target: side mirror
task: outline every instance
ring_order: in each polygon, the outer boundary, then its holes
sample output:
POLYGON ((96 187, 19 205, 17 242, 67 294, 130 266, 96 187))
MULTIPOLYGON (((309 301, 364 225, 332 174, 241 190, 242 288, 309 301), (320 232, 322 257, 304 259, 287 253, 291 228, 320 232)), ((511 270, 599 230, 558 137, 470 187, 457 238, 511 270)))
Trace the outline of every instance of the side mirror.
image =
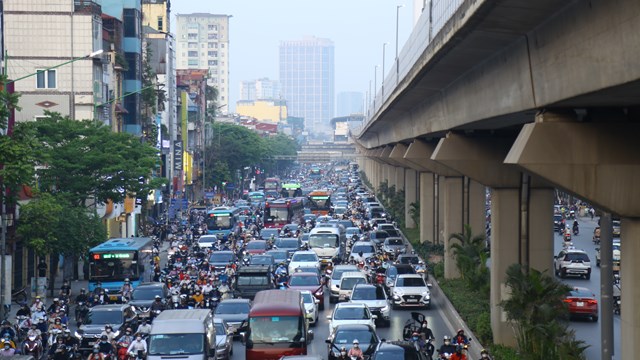
POLYGON ((325 343, 330 344, 331 344, 331 340, 330 339, 326 339, 325 342, 325 343))
POLYGON ((326 319, 331 320, 332 318, 332 316, 331 315, 327 315, 326 318, 326 319))
POLYGON ((427 287, 430 288, 432 288, 433 284, 432 286, 432 283, 427 283, 427 287))
POLYGON ((240 339, 242 344, 245 345, 246 345, 247 339, 247 333, 245 332, 241 332, 240 335, 240 339))
POLYGON ((340 285, 339 284, 334 285, 337 286, 335 287, 339 289, 340 287, 340 285))
POLYGON ((313 330, 308 330, 307 333, 307 338, 308 342, 311 342, 312 341, 314 337, 314 333, 313 330))
POLYGON ((376 320, 377 318, 378 320, 378 316, 376 315, 372 315, 372 319, 376 320))
POLYGON ((317 306, 320 302, 319 299, 315 298, 314 299, 314 302, 317 306))

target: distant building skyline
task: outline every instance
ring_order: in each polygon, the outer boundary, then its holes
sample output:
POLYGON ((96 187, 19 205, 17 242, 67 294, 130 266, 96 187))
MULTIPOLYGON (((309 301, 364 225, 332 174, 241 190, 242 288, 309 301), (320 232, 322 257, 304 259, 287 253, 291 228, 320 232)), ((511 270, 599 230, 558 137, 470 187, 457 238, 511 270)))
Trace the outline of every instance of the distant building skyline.
POLYGON ((337 105, 336 116, 346 116, 354 114, 363 114, 364 104, 364 96, 362 92, 350 91, 346 91, 338 93, 337 98, 337 105))
POLYGON ((279 70, 280 84, 282 88, 282 98, 287 101, 290 116, 304 117, 305 129, 310 132, 316 132, 331 133, 330 121, 334 114, 335 94, 335 68, 334 43, 329 39, 308 36, 298 40, 281 41, 279 48, 279 70))
POLYGON ((177 69, 209 69, 208 85, 216 87, 218 91, 218 101, 221 105, 220 111, 228 114, 229 103, 229 15, 225 15, 205 13, 193 13, 191 14, 180 14, 176 15, 177 61, 177 69))
POLYGON ((240 101, 263 100, 279 100, 282 96, 279 82, 265 77, 254 80, 242 81, 240 85, 240 101))

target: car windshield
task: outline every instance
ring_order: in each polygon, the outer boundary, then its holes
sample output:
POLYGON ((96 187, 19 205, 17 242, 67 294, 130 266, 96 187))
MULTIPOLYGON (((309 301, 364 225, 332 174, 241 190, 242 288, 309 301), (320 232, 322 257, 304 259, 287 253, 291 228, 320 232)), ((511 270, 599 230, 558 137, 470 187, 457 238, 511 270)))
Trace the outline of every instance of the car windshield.
POLYGON ((293 286, 311 286, 320 285, 319 280, 316 276, 295 276, 295 275, 291 277, 290 281, 290 285, 293 286))
POLYGON ((356 254, 361 253, 373 253, 375 252, 375 248, 371 245, 355 245, 352 250, 352 253, 356 254))
POLYGON ((313 248, 333 247, 337 247, 339 242, 339 235, 328 233, 330 234, 315 234, 309 235, 309 246, 313 248))
POLYGON ((348 290, 348 291, 352 290, 355 285, 357 284, 366 283, 366 279, 359 277, 349 277, 347 278, 343 278, 340 285, 340 289, 343 290, 348 290))
POLYGON ((340 307, 335 310, 333 317, 334 320, 364 320, 369 319, 368 313, 364 307, 340 307))
POLYGON ((360 271, 355 267, 351 268, 344 268, 334 269, 331 279, 334 280, 340 280, 342 276, 343 273, 347 272, 360 271))
POLYGON ((344 345, 348 344, 351 345, 356 338, 360 343, 362 348, 366 348, 361 344, 369 344, 377 342, 374 333, 371 331, 362 329, 364 330, 337 330, 334 340, 334 344, 339 345, 344 345))
POLYGON ((402 348, 397 348, 399 349, 377 351, 372 357, 372 360, 421 360, 417 352, 413 351, 409 351, 402 348))
POLYGON ((246 245, 246 249, 265 249, 266 247, 266 243, 262 241, 251 241, 246 245))
POLYGON ((269 282, 269 276, 265 274, 266 275, 257 275, 249 276, 241 274, 237 276, 237 283, 236 285, 242 286, 263 285, 267 285, 269 282))
POLYGON ((583 253, 567 253, 565 257, 565 261, 578 261, 589 262, 589 259, 587 255, 583 253))
POLYGON ((275 262, 278 262, 286 260, 288 257, 286 251, 270 251, 266 253, 274 257, 275 262))
POLYGON ((267 239, 271 237, 272 236, 277 236, 278 232, 278 229, 275 229, 272 228, 268 229, 264 229, 260 231, 260 235, 263 239, 267 239))
POLYGON ((255 344, 288 343, 303 341, 304 327, 304 318, 300 316, 266 316, 264 317, 251 317, 250 324, 249 341, 255 344))
POLYGON ((150 338, 148 354, 151 355, 181 355, 200 354, 204 353, 204 334, 189 333, 187 334, 159 334, 151 335, 150 338))
POLYGON ((94 311, 89 312, 87 317, 86 324, 98 325, 115 324, 119 324, 123 323, 122 318, 123 316, 121 311, 94 311))
POLYGON ((389 237, 389 234, 385 231, 376 231, 371 233, 371 238, 378 239, 383 239, 389 237))
POLYGON ((356 287, 353 291, 351 298, 353 300, 384 300, 385 298, 384 290, 380 287, 356 287))
POLYGON ((131 300, 153 300, 156 295, 162 298, 164 297, 163 290, 161 287, 157 287, 138 287, 134 289, 131 296, 131 300))
POLYGON ((318 260, 317 255, 315 254, 308 254, 304 253, 306 254, 294 254, 291 261, 294 262, 317 262, 318 260))
POLYGON ((406 264, 417 265, 419 262, 419 258, 416 256, 403 256, 398 259, 400 264, 406 264))
POLYGON ((386 240, 387 245, 403 245, 403 243, 402 239, 396 238, 391 238, 386 240))
POLYGON ((280 239, 276 241, 276 245, 278 248, 291 249, 297 249, 299 244, 297 239, 280 239))
POLYGON ((212 253, 209 259, 209 262, 214 263, 229 263, 233 260, 233 255, 230 253, 212 253))
POLYGON ((253 265, 268 265, 273 264, 274 260, 272 256, 253 256, 252 258, 251 256, 250 264, 253 265))
POLYGON ((410 277, 408 278, 398 278, 396 281, 396 287, 426 287, 426 285, 423 279, 421 278, 410 277))
POLYGON ((215 236, 201 236, 198 241, 198 243, 213 243, 217 241, 217 237, 215 236))
POLYGON ((250 309, 249 302, 225 302, 223 301, 216 307, 215 314, 248 314, 250 309))
POLYGON ((311 293, 302 293, 303 302, 306 304, 309 304, 314 303, 314 298, 311 293))
POLYGON ((568 296, 571 297, 591 298, 595 297, 594 296, 594 294, 584 289, 574 289, 569 292, 568 296))

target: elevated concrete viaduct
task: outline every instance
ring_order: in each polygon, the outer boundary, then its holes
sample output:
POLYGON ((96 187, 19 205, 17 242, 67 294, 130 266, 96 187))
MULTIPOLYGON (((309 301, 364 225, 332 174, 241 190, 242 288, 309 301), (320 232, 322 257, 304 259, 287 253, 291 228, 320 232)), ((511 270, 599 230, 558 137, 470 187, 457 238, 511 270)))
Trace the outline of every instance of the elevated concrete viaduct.
MULTIPOLYGON (((621 217, 623 246, 621 275, 625 283, 633 284, 640 275, 640 219, 640 76, 640 1, 634 0, 465 0, 438 33, 427 36, 425 28, 431 26, 424 13, 396 65, 385 79, 385 87, 377 96, 368 118, 361 128, 351 130, 362 157, 357 159, 375 188, 384 180, 398 189, 405 189, 406 204, 418 200, 420 204, 420 240, 446 244, 445 277, 458 277, 448 238, 469 223, 478 234, 484 230, 485 189, 489 189, 491 200, 491 321, 495 342, 511 345, 515 342, 513 332, 498 304, 508 296, 504 270, 515 262, 541 270, 551 269, 553 259, 553 195, 555 187, 571 193, 621 217)), ((640 351, 640 287, 628 286, 622 290, 622 359, 634 359, 640 351)))

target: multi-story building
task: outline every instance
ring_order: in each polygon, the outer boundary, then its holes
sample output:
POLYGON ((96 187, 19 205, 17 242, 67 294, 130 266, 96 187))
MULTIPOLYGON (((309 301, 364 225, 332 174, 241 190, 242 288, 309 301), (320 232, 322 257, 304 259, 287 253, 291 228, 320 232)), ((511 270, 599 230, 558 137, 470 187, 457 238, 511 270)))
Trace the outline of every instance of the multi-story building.
POLYGON ((363 114, 364 101, 363 94, 360 92, 347 91, 338 93, 337 98, 337 116, 347 116, 353 114, 363 114))
POLYGON ((21 94, 20 103, 22 110, 16 113, 16 121, 27 121, 43 116, 45 110, 54 111, 69 116, 73 119, 102 119, 96 107, 107 99, 103 91, 103 67, 104 55, 89 58, 90 54, 102 49, 103 43, 101 14, 103 10, 97 2, 88 0, 82 2, 71 0, 4 0, 4 23, 3 40, 8 55, 4 66, 9 78, 15 80, 15 91, 21 94))
POLYGON ((261 121, 267 121, 273 123, 279 123, 284 121, 288 118, 286 101, 282 100, 262 100, 242 100, 236 102, 236 113, 245 116, 252 117, 261 121))
POLYGON ((207 84, 216 87, 218 91, 218 101, 220 105, 220 112, 228 113, 229 88, 229 15, 220 15, 204 13, 194 13, 192 14, 180 14, 176 16, 177 50, 177 69, 209 69, 207 84))
POLYGON ((282 88, 282 98, 287 100, 289 112, 292 116, 304 117, 306 130, 313 133, 324 133, 328 134, 331 132, 330 121, 334 113, 334 45, 331 40, 313 37, 306 37, 301 40, 284 41, 280 42, 279 59, 280 84, 282 88))
POLYGON ((277 99, 281 98, 280 84, 277 81, 266 78, 262 78, 257 80, 243 81, 241 82, 240 91, 240 101, 247 100, 256 100, 277 99))

